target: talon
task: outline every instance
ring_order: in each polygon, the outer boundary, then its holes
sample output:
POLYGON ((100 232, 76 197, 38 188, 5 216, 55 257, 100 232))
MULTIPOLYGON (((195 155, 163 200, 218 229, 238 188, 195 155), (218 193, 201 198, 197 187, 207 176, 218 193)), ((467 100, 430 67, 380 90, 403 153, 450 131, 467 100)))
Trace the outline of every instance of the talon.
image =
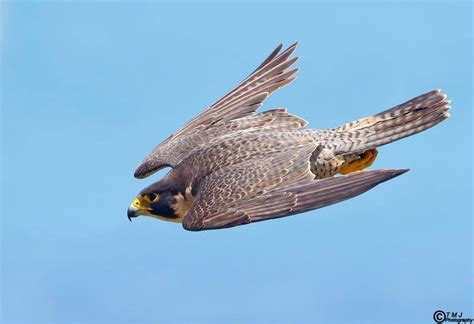
POLYGON ((375 160, 378 154, 377 149, 371 149, 367 151, 366 151, 361 154, 359 159, 349 163, 340 170, 339 173, 344 175, 347 174, 357 171, 359 171, 371 166, 375 160))

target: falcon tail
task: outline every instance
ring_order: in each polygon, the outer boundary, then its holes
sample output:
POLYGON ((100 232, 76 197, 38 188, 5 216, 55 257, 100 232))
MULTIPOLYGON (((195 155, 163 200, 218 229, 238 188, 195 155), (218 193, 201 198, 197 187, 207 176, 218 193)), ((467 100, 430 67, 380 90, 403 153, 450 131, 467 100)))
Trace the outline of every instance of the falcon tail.
POLYGON ((339 133, 343 133, 342 137, 347 139, 342 145, 337 148, 336 154, 360 153, 395 141, 423 131, 436 125, 449 117, 450 101, 445 99, 448 97, 439 90, 435 90, 414 98, 402 104, 372 116, 357 120, 339 127, 333 130, 339 133))

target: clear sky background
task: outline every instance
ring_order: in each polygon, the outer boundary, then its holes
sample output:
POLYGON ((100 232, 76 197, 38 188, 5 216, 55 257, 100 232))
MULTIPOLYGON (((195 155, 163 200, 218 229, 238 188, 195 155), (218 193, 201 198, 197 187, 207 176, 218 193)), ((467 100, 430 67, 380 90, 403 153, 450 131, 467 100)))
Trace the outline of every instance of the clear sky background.
POLYGON ((472 8, 471 2, 325 2, 236 2, 225 5, 214 2, 9 2, 1 3, 2 159, 1 232, 2 254, 2 321, 38 322, 202 321, 263 322, 431 322, 434 310, 461 311, 474 318, 472 256, 472 8), (453 101, 452 118, 423 133, 381 148, 373 168, 411 168, 410 172, 347 202, 292 217, 224 230, 195 233, 183 231, 182 226, 142 217, 130 224, 125 216, 127 207, 140 189, 159 178, 163 172, 143 181, 132 178, 136 166, 151 149, 197 113, 232 88, 281 42, 287 45, 299 40, 300 70, 297 82, 273 95, 262 109, 284 107, 310 121, 311 128, 331 127, 386 109, 432 89, 442 88, 453 101))

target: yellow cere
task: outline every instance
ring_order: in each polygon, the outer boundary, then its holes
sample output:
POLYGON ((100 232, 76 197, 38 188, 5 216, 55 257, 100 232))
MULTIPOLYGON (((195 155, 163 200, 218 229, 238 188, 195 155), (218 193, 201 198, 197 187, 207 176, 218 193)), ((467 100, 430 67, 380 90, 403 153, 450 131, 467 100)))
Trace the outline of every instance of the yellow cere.
POLYGON ((140 200, 139 202, 138 198, 135 198, 132 203, 133 206, 137 208, 140 208, 141 207, 140 200))

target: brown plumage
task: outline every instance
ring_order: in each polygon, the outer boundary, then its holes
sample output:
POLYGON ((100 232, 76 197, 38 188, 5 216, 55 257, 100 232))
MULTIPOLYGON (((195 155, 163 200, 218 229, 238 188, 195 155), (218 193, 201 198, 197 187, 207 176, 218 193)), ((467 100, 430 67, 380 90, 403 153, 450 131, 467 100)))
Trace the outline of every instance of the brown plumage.
POLYGON ((290 68, 299 58, 291 56, 296 47, 295 43, 280 54, 282 46, 278 46, 262 64, 234 89, 190 121, 177 132, 155 148, 144 160, 135 173, 136 178, 143 178, 166 166, 172 167, 171 171, 159 181, 142 190, 129 209, 129 218, 144 215, 182 223, 185 229, 196 231, 228 227, 290 215, 326 206, 358 195, 379 184, 403 173, 408 170, 392 170, 358 171, 370 166, 376 156, 377 147, 414 134, 436 125, 448 117, 449 102, 439 90, 432 91, 378 114, 331 129, 319 130, 306 129, 307 121, 291 114, 284 109, 276 109, 259 113, 255 112, 270 94, 293 81, 298 68, 290 68))

